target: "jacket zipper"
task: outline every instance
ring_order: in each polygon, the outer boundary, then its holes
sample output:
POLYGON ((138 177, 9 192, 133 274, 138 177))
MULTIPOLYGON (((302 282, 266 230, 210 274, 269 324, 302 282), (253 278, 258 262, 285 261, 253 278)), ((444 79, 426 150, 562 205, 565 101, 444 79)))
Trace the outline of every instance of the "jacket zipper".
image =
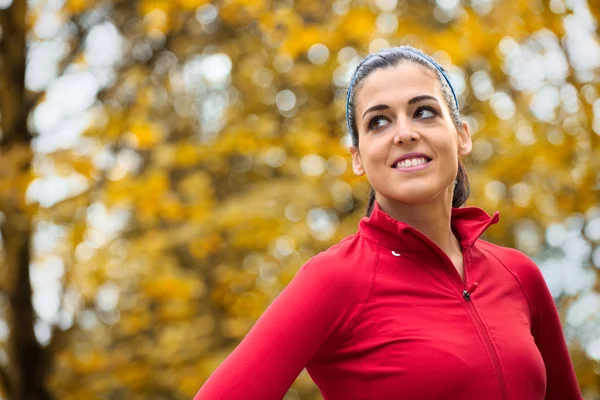
POLYGON ((467 309, 471 319, 475 322, 476 328, 479 332, 480 336, 482 336, 484 340, 484 344, 492 361, 497 376, 502 399, 507 399, 506 386, 503 372, 500 365, 497 353, 491 341, 489 334, 486 329, 477 310, 470 297, 470 293, 464 289, 463 293, 463 297, 467 305, 467 309))
MULTIPOLYGON (((471 294, 477 286, 476 284, 467 290, 466 285, 467 281, 466 276, 466 267, 465 270, 465 288, 461 291, 461 296, 464 300, 469 315, 474 324, 479 336, 483 338, 484 346, 491 359, 492 365, 495 371, 498 381, 501 398, 507 400, 507 394, 506 385, 503 372, 501 368, 498 355, 493 345, 488 332, 484 325, 480 316, 471 299, 471 294)), ((417 238, 433 249, 444 263, 456 269, 454 265, 445 253, 444 253, 432 242, 433 246, 427 243, 428 238, 420 238, 418 232, 410 232, 417 238)), ((446 277, 450 279, 449 284, 454 285, 454 279, 446 268, 446 277)), ((467 259, 466 255, 470 248, 465 249, 463 259, 467 259)))

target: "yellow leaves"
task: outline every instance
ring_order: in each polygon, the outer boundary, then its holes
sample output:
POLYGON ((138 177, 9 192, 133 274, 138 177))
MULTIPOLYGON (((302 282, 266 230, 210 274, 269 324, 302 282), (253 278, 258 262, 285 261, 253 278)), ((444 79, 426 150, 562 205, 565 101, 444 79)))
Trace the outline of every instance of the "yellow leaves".
POLYGON ((64 6, 66 10, 72 14, 76 15, 80 14, 86 10, 88 8, 94 4, 90 2, 85 0, 67 0, 64 6))
POLYGON ((89 179, 95 175, 96 169, 92 161, 89 157, 81 157, 81 156, 74 159, 71 164, 72 168, 78 173, 89 179))
POLYGON ((87 229, 87 223, 80 221, 75 222, 74 220, 69 237, 70 242, 73 249, 83 241, 85 233, 87 229))
POLYGON ((210 2, 210 0, 176 0, 176 3, 184 10, 189 11, 193 11, 195 10, 202 5, 206 4, 210 2))
POLYGON ((189 174, 179 182, 178 189, 184 199, 193 203, 204 200, 211 199, 214 194, 214 189, 212 186, 212 180, 208 174, 198 171, 189 174))
POLYGON ((144 177, 140 179, 129 194, 135 201, 137 205, 135 211, 140 218, 148 223, 152 223, 155 219, 159 217, 168 222, 178 222, 184 220, 188 215, 188 206, 183 204, 178 195, 170 191, 169 177, 162 170, 154 170, 144 177))
POLYGON ((223 133, 218 142, 213 146, 213 150, 219 154, 225 155, 230 153, 249 154, 255 154, 260 148, 260 144, 258 138, 253 133, 253 132, 247 129, 238 128, 236 129, 231 129, 223 133))
POLYGON ((141 188, 142 192, 138 193, 141 197, 145 197, 150 196, 151 199, 155 199, 159 198, 168 190, 169 186, 169 179, 165 171, 157 170, 153 170, 148 174, 142 182, 141 188))
POLYGON ((210 2, 209 0, 144 0, 139 3, 138 8, 139 12, 143 17, 145 31, 150 32, 154 30, 164 33, 168 33, 172 29, 177 29, 180 18, 184 12, 193 12, 199 7, 210 2))
POLYGON ((84 135, 97 138, 105 142, 112 143, 118 139, 122 135, 126 128, 125 113, 121 110, 109 109, 105 106, 101 113, 96 118, 96 120, 92 121, 90 128, 84 131, 84 135))
POLYGON ((233 348, 220 348, 218 349, 213 349, 213 352, 212 352, 198 362, 196 367, 204 377, 208 377, 223 361, 233 350, 233 348))
POLYGON ((235 280, 238 276, 240 271, 236 268, 231 265, 227 264, 221 264, 213 267, 213 274, 215 278, 216 282, 225 286, 229 284, 235 280))
POLYGON ((178 321, 188 321, 195 316, 197 310, 193 303, 186 299, 170 299, 160 303, 158 310, 158 314, 159 318, 163 321, 167 321, 171 322, 178 321))
POLYGON ((228 318, 223 322, 222 327, 223 336, 226 338, 233 338, 240 339, 245 336, 252 326, 254 321, 248 318, 228 318))
POLYGON ((286 145, 293 149, 295 153, 302 156, 308 154, 320 154, 322 149, 326 148, 325 144, 326 138, 318 131, 312 130, 308 128, 304 131, 292 132, 285 137, 286 145))
POLYGON ((301 17, 291 9, 280 9, 272 13, 265 13, 260 16, 258 20, 260 29, 271 37, 272 40, 278 41, 287 36, 289 31, 292 30, 296 31, 301 29, 303 22, 301 17))
POLYGON ((131 180, 127 178, 116 181, 107 181, 105 188, 102 194, 103 199, 105 203, 109 206, 121 205, 129 203, 134 200, 131 195, 132 194, 131 189, 133 184, 131 180))
POLYGON ((183 168, 192 166, 198 163, 200 159, 199 145, 189 142, 185 142, 183 143, 178 143, 175 148, 175 166, 181 167, 183 168))
POLYGON ((160 300, 178 299, 188 301, 194 299, 203 294, 206 289, 204 283, 198 280, 192 279, 188 277, 162 276, 155 279, 144 281, 142 291, 148 296, 160 300))
POLYGON ((198 196, 210 196, 210 192, 206 190, 202 191, 203 180, 200 173, 196 179, 192 177, 182 182, 188 193, 183 195, 193 202, 191 206, 184 204, 178 195, 170 190, 169 178, 164 171, 155 169, 150 171, 144 176, 138 178, 134 181, 127 179, 109 182, 105 192, 105 201, 111 205, 134 202, 135 206, 134 211, 140 220, 149 223, 155 222, 157 218, 161 218, 165 221, 174 223, 182 221, 188 217, 195 200, 199 201, 204 208, 211 204, 204 201, 211 199, 198 196), (197 188, 200 192, 194 193, 197 188), (198 188, 193 187, 198 183, 198 188))
POLYGON ((87 179, 90 179, 94 177, 96 173, 96 168, 91 157, 88 155, 77 154, 70 150, 62 150, 55 152, 49 156, 56 174, 68 176, 75 172, 81 175, 87 179))
POLYGON ((137 120, 130 126, 128 138, 131 145, 136 148, 142 150, 149 150, 155 145, 163 140, 165 133, 163 129, 159 124, 144 120, 137 120))
POLYGON ((168 0, 143 0, 138 3, 138 8, 139 12, 142 16, 146 16, 151 13, 157 10, 161 11, 162 13, 167 14, 172 11, 175 2, 168 0))
POLYGON ((199 224, 204 222, 210 215, 213 209, 214 203, 214 190, 211 179, 205 172, 195 172, 190 174, 181 180, 178 185, 178 191, 183 200, 188 206, 187 213, 187 217, 190 224, 199 224))
POLYGON ((198 374, 188 373, 182 376, 179 381, 179 390, 186 396, 190 397, 190 398, 194 396, 198 390, 201 384, 199 380, 198 374))
POLYGON ((291 78, 295 85, 307 88, 315 87, 320 88, 329 83, 331 79, 331 71, 327 68, 320 68, 314 69, 316 67, 306 62, 296 64, 293 70, 293 74, 291 78))
MULTIPOLYGON (((427 43, 427 47, 426 51, 433 52, 442 50, 448 54, 455 65, 462 65, 468 63, 472 59, 488 52, 489 49, 494 47, 504 34, 498 30, 490 32, 489 27, 485 22, 478 18, 473 11, 467 10, 469 16, 456 21, 452 30, 449 29, 436 33, 436 35, 428 35, 427 27, 417 26, 414 28, 420 30, 416 33, 427 43)), ((506 24, 511 23, 506 20, 506 24)))
POLYGON ((238 226, 230 235, 230 244, 240 249, 258 249, 267 247, 271 240, 276 237, 281 233, 278 226, 279 222, 274 220, 264 220, 262 221, 247 221, 245 226, 238 226))
POLYGON ((301 15, 291 9, 280 9, 273 13, 264 13, 259 20, 259 26, 268 38, 272 46, 278 48, 278 53, 290 56, 294 59, 307 52, 312 45, 319 43, 324 44, 328 47, 333 44, 336 48, 339 44, 339 35, 335 26, 335 20, 329 24, 324 26, 319 24, 306 25, 301 15))
POLYGON ((115 377, 123 384, 128 387, 136 388, 140 388, 147 384, 150 374, 150 369, 148 364, 143 362, 131 362, 115 370, 115 377))
POLYGON ((254 292, 246 292, 237 297, 234 302, 230 309, 230 313, 234 316, 245 317, 253 317, 258 318, 262 312, 266 304, 265 300, 264 295, 260 297, 254 292))
POLYGON ((368 43, 375 28, 376 15, 372 11, 367 8, 353 8, 345 15, 340 25, 340 30, 342 35, 347 38, 350 42, 355 41, 359 43, 368 43))
POLYGON ((270 1, 266 0, 228 0, 223 2, 224 3, 220 11, 220 16, 222 21, 227 24, 236 25, 245 25, 254 20, 258 19, 266 11, 270 1))
POLYGON ((188 245, 188 250, 193 257, 200 260, 203 259, 210 254, 217 252, 221 246, 222 240, 221 236, 216 233, 214 233, 204 237, 197 238, 191 241, 188 245))
POLYGON ((144 331, 149 328, 152 322, 153 317, 151 313, 145 311, 139 313, 131 314, 127 314, 122 316, 119 322, 119 329, 126 335, 134 335, 144 331))
POLYGON ((296 58, 302 53, 307 52, 311 46, 317 43, 322 43, 327 36, 327 32, 322 30, 320 27, 312 26, 310 27, 302 27, 296 30, 292 30, 283 44, 282 43, 281 52, 289 54, 291 57, 296 58))
POLYGON ((151 225, 156 223, 159 208, 159 204, 157 203, 145 200, 139 201, 135 210, 136 214, 142 224, 151 225))
POLYGON ((73 371, 84 375, 105 370, 109 365, 109 360, 106 354, 98 349, 94 349, 86 353, 80 354, 75 358, 71 359, 73 371))
POLYGON ((167 33, 171 27, 170 20, 169 16, 165 10, 159 8, 155 8, 150 11, 144 16, 144 27, 145 31, 149 33, 154 31, 158 31, 163 33, 167 33))
POLYGON ((175 222, 183 220, 186 216, 186 210, 184 206, 180 203, 174 195, 166 195, 162 200, 159 208, 159 212, 163 219, 169 222, 175 222))

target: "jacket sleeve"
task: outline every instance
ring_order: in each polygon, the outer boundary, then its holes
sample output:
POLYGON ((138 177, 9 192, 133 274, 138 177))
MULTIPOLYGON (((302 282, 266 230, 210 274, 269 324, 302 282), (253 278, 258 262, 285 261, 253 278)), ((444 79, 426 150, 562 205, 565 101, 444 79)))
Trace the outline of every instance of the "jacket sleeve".
POLYGON ((321 348, 330 348, 350 321, 353 311, 358 308, 352 304, 355 283, 346 274, 336 273, 336 267, 320 259, 317 255, 301 268, 294 278, 265 311, 238 346, 213 373, 195 396, 193 400, 269 400, 282 399, 299 374, 321 348))
POLYGON ((559 317, 553 298, 539 269, 528 257, 527 262, 531 265, 526 269, 528 277, 526 285, 528 289, 533 314, 532 323, 532 334, 545 364, 547 379, 546 400, 583 400, 565 340, 559 317))

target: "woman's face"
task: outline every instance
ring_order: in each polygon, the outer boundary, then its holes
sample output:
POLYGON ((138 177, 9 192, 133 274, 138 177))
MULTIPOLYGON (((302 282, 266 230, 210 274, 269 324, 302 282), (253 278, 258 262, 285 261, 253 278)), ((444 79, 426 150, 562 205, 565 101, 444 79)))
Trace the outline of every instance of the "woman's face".
POLYGON ((471 141, 467 124, 457 131, 453 123, 438 81, 434 74, 421 65, 410 62, 402 62, 396 66, 376 70, 363 80, 355 98, 355 113, 359 136, 358 148, 351 148, 354 173, 358 175, 366 175, 380 202, 382 195, 385 199, 408 204, 421 204, 443 196, 443 200, 451 202, 454 182, 458 168, 458 155, 465 156, 471 152, 471 141))

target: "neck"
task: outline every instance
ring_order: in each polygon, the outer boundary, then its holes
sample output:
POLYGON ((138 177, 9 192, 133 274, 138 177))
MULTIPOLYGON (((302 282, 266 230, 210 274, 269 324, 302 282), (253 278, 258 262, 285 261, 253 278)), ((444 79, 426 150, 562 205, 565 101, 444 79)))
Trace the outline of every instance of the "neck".
POLYGON ((451 213, 452 209, 451 196, 449 202, 445 199, 436 199, 432 202, 417 204, 408 204, 385 198, 379 195, 377 201, 382 211, 383 211, 391 217, 407 224, 418 230, 425 235, 450 257, 461 254, 462 252, 460 244, 453 232, 451 228, 451 213))

